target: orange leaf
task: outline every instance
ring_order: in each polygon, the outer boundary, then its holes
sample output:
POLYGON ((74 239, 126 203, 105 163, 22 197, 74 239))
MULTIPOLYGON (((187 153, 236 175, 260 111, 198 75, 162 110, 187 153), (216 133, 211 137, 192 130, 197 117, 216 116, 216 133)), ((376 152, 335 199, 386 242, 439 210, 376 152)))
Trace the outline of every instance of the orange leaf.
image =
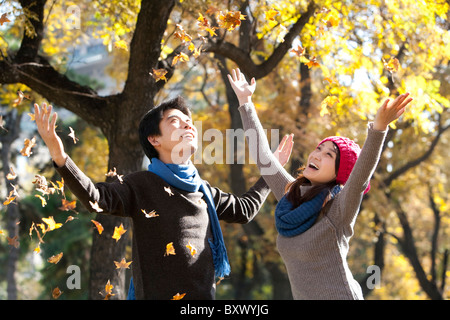
POLYGON ((0 18, 0 23, 1 27, 4 23, 8 22, 12 22, 6 17, 7 15, 7 13, 3 13, 0 18))
POLYGON ((225 14, 220 11, 218 16, 219 24, 220 27, 229 30, 227 31, 231 31, 240 26, 241 22, 241 20, 245 20, 245 15, 241 15, 241 11, 230 11, 226 13, 225 14))
POLYGON ((102 225, 100 225, 102 224, 94 220, 91 220, 91 222, 93 222, 97 229, 99 234, 101 234, 102 233, 104 229, 102 225))
POLYGON ((18 236, 17 235, 12 238, 11 238, 7 236, 8 244, 9 245, 14 246, 12 247, 18 248, 19 246, 18 236))
POLYGON ((119 227, 115 227, 113 236, 111 237, 116 240, 116 243, 121 237, 127 230, 126 231, 123 227, 123 225, 122 223, 119 227))
POLYGON ((53 288, 52 295, 52 296, 54 299, 58 299, 61 295, 63 293, 57 286, 54 290, 53 288))
POLYGON ((173 58, 172 65, 173 66, 179 62, 177 61, 184 62, 189 61, 189 55, 188 57, 185 53, 181 52, 173 58))
POLYGON ((314 66, 320 66, 320 65, 317 61, 315 55, 314 57, 310 59, 308 63, 306 63, 309 69, 310 68, 314 66))
POLYGON ((120 268, 126 269, 124 268, 129 269, 129 267, 132 262, 133 261, 127 262, 126 261, 124 257, 120 262, 114 261, 115 265, 116 265, 116 269, 122 269, 120 268))
POLYGON ((177 293, 176 296, 175 294, 171 300, 179 300, 183 299, 186 294, 187 293, 179 294, 181 293, 177 293))
POLYGON ((27 139, 24 139, 24 147, 20 152, 23 156, 27 156, 28 157, 32 154, 31 149, 32 148, 35 146, 36 146, 36 139, 34 136, 31 140, 27 139))
POLYGON ((169 72, 166 69, 162 68, 160 69, 153 69, 152 68, 153 72, 149 74, 154 78, 156 82, 160 81, 161 80, 165 80, 163 81, 167 82, 167 78, 164 76, 169 72))
POLYGON ((76 200, 71 201, 65 200, 67 199, 62 199, 62 206, 58 208, 59 210, 64 211, 74 210, 76 207, 76 200))
POLYGON ((166 251, 164 255, 164 256, 175 255, 175 250, 173 246, 173 242, 171 242, 166 245, 166 251))
POLYGON ((394 72, 398 72, 398 70, 400 66, 399 60, 396 58, 392 58, 392 56, 388 62, 387 62, 383 59, 384 66, 386 69, 387 70, 392 73, 394 72))
POLYGON ((60 253, 49 258, 47 261, 51 263, 57 264, 61 259, 63 255, 63 252, 60 253))

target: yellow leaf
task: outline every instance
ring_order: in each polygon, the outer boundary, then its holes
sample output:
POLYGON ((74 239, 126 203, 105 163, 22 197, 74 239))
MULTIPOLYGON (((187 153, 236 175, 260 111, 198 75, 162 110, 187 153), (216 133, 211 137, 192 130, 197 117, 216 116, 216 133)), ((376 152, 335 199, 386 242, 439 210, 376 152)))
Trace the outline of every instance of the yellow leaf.
POLYGON ((164 256, 175 255, 175 250, 173 246, 173 242, 171 242, 166 245, 166 251, 164 255, 164 256))
POLYGON ((127 230, 123 228, 123 224, 122 223, 119 227, 115 227, 113 236, 111 237, 116 240, 117 243, 118 239, 119 241, 121 237, 127 230))
POLYGON ((189 244, 185 246, 190 250, 190 254, 193 256, 197 253, 197 249, 190 244, 190 242, 187 243, 189 244))
POLYGON ((36 195, 34 196, 38 198, 42 201, 41 202, 42 207, 45 207, 47 203, 45 198, 40 195, 36 195))
POLYGON ((42 218, 43 221, 48 225, 47 230, 47 231, 51 231, 60 228, 62 225, 62 223, 56 223, 52 215, 48 218, 42 218))
POLYGON ((265 19, 268 20, 273 21, 275 20, 274 17, 279 14, 279 11, 275 9, 271 9, 269 10, 264 12, 265 14, 265 19))
POLYGON ((383 59, 384 66, 386 69, 387 70, 392 73, 394 72, 398 72, 400 65, 399 60, 396 58, 392 58, 392 56, 388 62, 387 62, 383 59))
POLYGON ((189 61, 189 55, 188 57, 185 53, 181 52, 173 58, 172 65, 173 66, 178 63, 178 61, 184 62, 189 61))
POLYGON ((220 27, 229 30, 227 31, 231 31, 240 26, 241 22, 241 20, 245 20, 245 15, 243 15, 238 11, 230 11, 225 13, 225 14, 221 11, 220 11, 218 16, 219 22, 220 27))
POLYGON ((128 51, 128 47, 127 43, 123 40, 119 40, 114 43, 114 47, 118 49, 122 49, 123 50, 128 51))

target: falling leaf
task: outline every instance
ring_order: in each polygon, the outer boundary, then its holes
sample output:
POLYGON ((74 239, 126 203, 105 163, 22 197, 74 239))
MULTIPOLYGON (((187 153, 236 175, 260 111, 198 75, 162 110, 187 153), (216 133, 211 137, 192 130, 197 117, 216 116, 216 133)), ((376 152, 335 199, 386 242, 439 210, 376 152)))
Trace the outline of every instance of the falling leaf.
POLYGON ((141 209, 142 213, 143 212, 147 219, 148 218, 152 218, 157 217, 160 215, 156 214, 156 211, 154 210, 148 213, 147 213, 145 209, 141 209))
POLYGON ((275 21, 275 18, 274 17, 279 14, 279 11, 275 9, 271 9, 269 10, 264 12, 265 14, 265 18, 266 20, 275 21))
POLYGON ((163 81, 167 82, 167 78, 164 76, 169 72, 166 69, 162 68, 160 69, 152 69, 152 73, 149 74, 155 79, 156 83, 157 82, 161 80, 165 80, 163 81))
POLYGON ((173 242, 171 242, 166 245, 166 251, 164 255, 164 256, 175 255, 175 250, 173 246, 173 242))
POLYGON ((14 171, 12 167, 10 167, 10 171, 7 175, 7 177, 6 175, 7 180, 12 180, 16 179, 17 175, 14 171))
POLYGON ((333 27, 337 27, 339 24, 339 18, 337 12, 333 11, 332 12, 328 14, 324 21, 327 27, 329 28, 333 27))
POLYGON ((240 11, 230 11, 224 14, 221 10, 218 16, 218 22, 220 27, 229 30, 227 31, 231 31, 240 26, 241 22, 241 20, 245 20, 245 15, 242 15, 240 11))
POLYGON ((103 300, 110 300, 108 299, 116 294, 111 293, 114 286, 110 284, 110 280, 108 280, 107 284, 105 286, 105 299, 103 300))
POLYGON ((294 48, 289 51, 293 53, 294 53, 299 57, 303 56, 305 52, 305 49, 300 45, 298 45, 296 50, 295 48, 294 50, 294 48))
POLYGON ((129 269, 129 267, 132 262, 133 261, 127 262, 126 261, 124 257, 120 262, 114 261, 115 265, 116 265, 116 269, 129 269))
POLYGON ((18 248, 20 244, 18 240, 18 236, 17 235, 12 238, 11 238, 7 236, 8 245, 10 245, 16 248, 18 248))
POLYGON ((28 113, 26 114, 30 117, 30 121, 35 121, 35 114, 33 113, 28 113))
POLYGON ((189 249, 191 255, 193 256, 197 253, 197 249, 193 246, 191 244, 189 240, 188 245, 185 246, 189 249))
POLYGON ((181 293, 177 293, 176 296, 175 294, 171 300, 179 300, 183 299, 186 294, 187 293, 179 294, 181 293))
POLYGON ((31 140, 27 139, 28 138, 24 139, 24 147, 20 152, 23 156, 27 156, 28 157, 32 154, 31 149, 32 148, 35 146, 36 146, 36 139, 34 136, 31 140))
POLYGON ((43 196, 39 195, 35 195, 35 197, 39 198, 41 201, 42 208, 43 206, 44 208, 47 204, 47 201, 46 200, 43 196))
POLYGON ((100 225, 102 224, 94 220, 91 220, 91 222, 93 222, 98 231, 99 235, 100 234, 102 233, 104 229, 102 225, 100 225))
POLYGON ((42 218, 42 222, 43 220, 47 225, 47 231, 52 231, 61 227, 62 225, 62 223, 56 223, 52 215, 48 218, 42 218))
POLYGON ((178 62, 178 61, 182 62, 186 62, 189 61, 189 56, 182 52, 179 53, 179 54, 174 57, 172 62, 172 66, 176 65, 178 62))
POLYGON ((174 34, 175 37, 180 40, 184 43, 186 42, 190 42, 192 39, 192 37, 188 34, 186 32, 180 24, 176 24, 176 28, 177 28, 174 34))
POLYGON ((13 107, 16 107, 23 102, 23 99, 27 99, 29 100, 31 99, 30 96, 26 96, 22 91, 18 90, 17 93, 18 97, 13 101, 13 107))
POLYGON ((38 254, 41 252, 40 245, 39 243, 37 246, 33 251, 38 254))
POLYGON ((200 12, 199 15, 198 20, 197 18, 199 28, 202 30, 209 32, 209 33, 211 37, 216 36, 218 35, 215 33, 216 27, 211 27, 211 26, 208 19, 204 17, 200 12))
POLYGON ((114 47, 117 49, 119 49, 123 50, 128 51, 128 47, 127 43, 123 40, 119 40, 114 43, 114 47))
POLYGON ((171 189, 170 187, 164 187, 164 191, 168 193, 170 197, 171 196, 174 195, 174 194, 171 189))
POLYGON ((96 200, 94 203, 90 201, 89 202, 90 206, 91 204, 92 209, 93 209, 97 212, 103 212, 103 209, 100 208, 98 203, 97 202, 96 200))
POLYGON ((63 252, 60 253, 49 258, 47 261, 51 263, 56 264, 60 261, 63 255, 63 252))
POLYGON ((9 195, 3 203, 3 205, 6 205, 4 206, 8 205, 14 201, 16 197, 17 196, 12 194, 13 192, 12 190, 9 195))
POLYGON ((122 180, 123 175, 118 175, 116 171, 116 170, 115 166, 112 171, 111 168, 107 174, 104 174, 108 177, 117 177, 120 183, 123 183, 123 178, 122 180))
POLYGON ((78 219, 72 216, 68 216, 65 222, 65 223, 75 220, 73 219, 78 219))
POLYGON ((201 54, 201 46, 198 50, 195 46, 194 43, 191 43, 188 47, 188 48, 192 53, 195 58, 198 58, 201 54))
POLYGON ((116 240, 116 243, 127 230, 123 228, 123 224, 122 223, 119 227, 115 227, 113 236, 111 237, 116 240))
POLYGON ((310 68, 314 66, 319 66, 319 64, 316 59, 316 56, 312 57, 314 58, 309 59, 309 61, 310 62, 306 63, 309 69, 310 68))
POLYGON ((7 17, 7 13, 3 13, 0 18, 0 25, 2 26, 3 24, 7 22, 11 22, 7 17))
POLYGON ((330 114, 328 108, 332 108, 335 104, 340 102, 338 98, 335 96, 328 96, 322 101, 321 106, 320 116, 322 117, 327 114, 330 114))
POLYGON ((73 128, 69 127, 70 131, 71 132, 67 135, 73 139, 74 144, 76 144, 79 139, 75 137, 75 130, 74 132, 73 128))
POLYGON ((76 200, 71 201, 65 200, 67 199, 62 199, 62 206, 58 208, 59 210, 64 211, 74 210, 76 207, 76 200))
POLYGON ((399 60, 396 58, 392 58, 392 56, 388 62, 386 62, 383 58, 383 61, 385 69, 391 73, 398 72, 400 65, 399 60))
POLYGON ((58 299, 61 295, 63 293, 57 286, 56 288, 52 290, 52 296, 54 299, 58 299))

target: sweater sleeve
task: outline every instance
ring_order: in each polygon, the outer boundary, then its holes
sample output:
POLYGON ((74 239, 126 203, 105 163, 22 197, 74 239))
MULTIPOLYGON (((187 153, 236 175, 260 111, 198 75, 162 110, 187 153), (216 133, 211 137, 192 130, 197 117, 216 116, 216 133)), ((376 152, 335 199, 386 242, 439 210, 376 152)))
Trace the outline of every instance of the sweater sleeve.
POLYGON ((244 224, 250 222, 259 211, 270 192, 270 190, 263 178, 260 178, 246 193, 241 196, 239 196, 229 193, 224 192, 218 188, 209 186, 216 206, 216 209, 219 220, 223 220, 229 223, 237 223, 244 224))
POLYGON ((241 116, 246 137, 248 142, 250 155, 257 165, 260 171, 261 175, 267 183, 270 188, 273 192, 277 200, 279 200, 285 195, 285 188, 287 184, 295 180, 283 167, 275 157, 271 150, 262 126, 256 112, 254 105, 251 103, 247 103, 239 107, 239 111, 241 116))
POLYGON ((373 130, 373 123, 369 123, 368 128, 368 135, 358 158, 350 175, 342 190, 336 198, 336 202, 333 206, 337 205, 337 210, 330 210, 328 216, 336 226, 349 226, 353 228, 357 215, 359 211, 364 192, 367 187, 380 159, 383 144, 388 130, 382 131, 373 130))
POLYGON ((130 205, 133 202, 129 200, 132 194, 132 191, 125 176, 123 183, 117 182, 108 183, 102 182, 94 184, 77 166, 70 157, 68 157, 63 167, 58 167, 54 164, 57 171, 64 180, 64 183, 70 190, 86 208, 90 212, 94 212, 96 211, 91 204, 97 202, 102 211, 99 213, 106 214, 111 214, 121 216, 128 216, 128 212, 131 212, 130 205))

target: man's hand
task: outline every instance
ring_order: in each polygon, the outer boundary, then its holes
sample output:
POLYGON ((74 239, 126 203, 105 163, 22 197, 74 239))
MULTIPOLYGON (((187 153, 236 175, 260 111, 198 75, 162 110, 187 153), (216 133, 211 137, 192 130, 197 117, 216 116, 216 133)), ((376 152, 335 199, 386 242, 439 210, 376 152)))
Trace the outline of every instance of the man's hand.
POLYGON ((41 109, 38 104, 34 104, 35 118, 36 123, 38 131, 44 142, 48 148, 51 156, 56 165, 60 167, 64 165, 66 160, 67 156, 64 151, 64 147, 62 141, 55 131, 55 124, 57 119, 57 115, 58 114, 54 113, 50 121, 49 121, 52 110, 52 105, 47 106, 44 102, 41 109))
POLYGON ((292 151, 293 145, 293 140, 294 134, 289 134, 291 135, 285 135, 274 153, 274 155, 278 160, 283 167, 285 166, 289 159, 292 151))
POLYGON ((251 84, 248 83, 243 73, 242 74, 238 68, 232 70, 232 75, 228 75, 228 78, 233 89, 239 101, 240 106, 246 103, 251 102, 251 97, 255 90, 256 86, 256 82, 254 78, 251 79, 251 84))
POLYGON ((392 122, 399 118, 404 112, 406 107, 414 98, 408 98, 409 94, 410 93, 406 93, 399 96, 393 101, 386 99, 383 104, 379 109, 375 117, 374 125, 373 127, 375 130, 382 131, 386 130, 388 125, 392 122))

